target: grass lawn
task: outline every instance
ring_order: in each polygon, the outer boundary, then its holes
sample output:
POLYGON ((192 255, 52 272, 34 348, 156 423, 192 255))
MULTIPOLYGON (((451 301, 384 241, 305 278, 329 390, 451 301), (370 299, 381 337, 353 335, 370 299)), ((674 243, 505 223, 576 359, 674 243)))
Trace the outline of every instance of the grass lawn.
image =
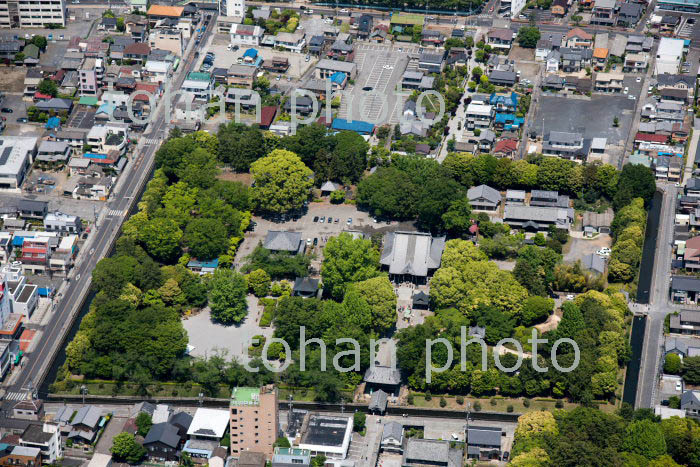
POLYGON ((422 100, 421 103, 427 112, 432 112, 439 113, 440 109, 439 101, 437 97, 431 94, 426 94, 422 100))

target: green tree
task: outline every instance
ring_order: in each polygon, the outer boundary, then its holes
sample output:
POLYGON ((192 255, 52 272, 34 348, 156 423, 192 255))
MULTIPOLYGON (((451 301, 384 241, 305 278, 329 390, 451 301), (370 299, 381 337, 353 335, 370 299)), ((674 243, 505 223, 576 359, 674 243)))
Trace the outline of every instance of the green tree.
POLYGON ((268 295, 270 288, 271 282, 271 278, 265 270, 261 269, 257 269, 249 273, 246 277, 249 289, 255 296, 260 297, 264 297, 268 295))
POLYGON ((31 40, 30 42, 38 47, 42 51, 46 49, 48 43, 47 38, 41 35, 35 35, 31 40))
POLYGON ((211 315, 213 319, 224 324, 233 324, 238 323, 244 319, 248 312, 246 298, 247 285, 243 276, 229 269, 217 269, 210 280, 209 285, 209 302, 211 310, 211 315))
POLYGON ((43 79, 39 84, 37 89, 41 93, 55 98, 58 93, 58 86, 53 80, 49 79, 43 79))
POLYGON ((135 420, 135 423, 138 429, 137 435, 145 437, 153 424, 151 416, 145 412, 139 412, 135 420))
POLYGON ((522 312, 522 317, 521 321, 523 325, 530 326, 543 321, 551 314, 554 307, 554 299, 537 296, 531 296, 526 299, 523 305, 522 312))
POLYGON ((365 413, 360 411, 356 411, 353 416, 354 428, 354 430, 360 432, 364 430, 366 426, 366 415, 365 413))
POLYGON ((537 43, 541 36, 539 29, 536 27, 531 26, 527 27, 521 27, 518 32, 517 36, 517 40, 520 46, 526 48, 535 48, 537 43))
POLYGON ((648 206, 653 196, 656 189, 655 177, 651 169, 639 164, 628 164, 623 167, 618 179, 617 191, 614 197, 613 202, 615 209, 619 209, 630 203, 633 198, 641 197, 644 201, 645 206, 648 206))
POLYGON ((357 282, 372 278, 379 274, 379 254, 370 241, 360 238, 354 239, 350 233, 341 233, 338 237, 330 237, 324 249, 324 258, 321 270, 324 287, 335 299, 342 299, 348 284, 352 282, 357 282))
POLYGON ((286 448, 290 448, 291 446, 290 442, 286 436, 285 436, 277 438, 274 444, 274 447, 286 448))
POLYGON ((681 360, 680 356, 674 353, 670 353, 666 355, 664 363, 664 368, 663 366, 664 373, 669 374, 676 375, 680 373, 681 369, 681 360))
POLYGON ((195 218, 187 224, 184 235, 184 242, 192 256, 202 260, 209 260, 217 258, 228 250, 229 242, 226 226, 216 219, 210 218, 195 218))
POLYGON ((700 385, 700 356, 695 356, 693 357, 687 357, 683 359, 681 371, 684 381, 689 384, 694 385, 700 385))
POLYGON ((23 52, 17 52, 14 57, 14 61, 17 62, 22 62, 25 60, 26 56, 23 52))
POLYGON ((386 275, 382 275, 356 283, 350 286, 359 291, 371 308, 371 319, 372 329, 381 334, 393 328, 396 322, 396 312, 397 300, 393 286, 386 275))
POLYGON ((138 234, 140 242, 144 245, 148 253, 158 260, 165 262, 171 262, 180 255, 180 244, 183 234, 175 221, 169 218, 156 218, 147 221, 138 234))
POLYGON ((249 170, 253 162, 264 156, 267 152, 265 140, 262 133, 259 128, 233 122, 231 122, 227 125, 222 125, 217 134, 218 142, 217 158, 222 162, 229 165, 235 170, 239 172, 245 172, 249 170))
POLYGON ((622 449, 629 452, 641 455, 650 460, 666 454, 666 444, 664 435, 659 425, 647 419, 644 420, 634 421, 627 426, 622 445, 622 449))
POLYGON ((113 440, 113 444, 110 451, 116 460, 122 462, 127 462, 131 464, 136 464, 146 455, 146 449, 135 441, 134 437, 131 433, 122 432, 115 436, 113 440))
POLYGON ((298 156, 288 151, 276 149, 267 156, 256 161, 252 164, 250 170, 255 184, 251 190, 251 199, 254 206, 260 211, 274 213, 283 213, 296 209, 300 209, 308 198, 312 184, 311 171, 306 167, 298 156))
POLYGON ((311 467, 324 467, 326 462, 326 458, 323 454, 315 456, 311 459, 311 467))
POLYGON ((442 216, 442 221, 445 229, 452 234, 456 236, 460 236, 467 233, 472 224, 471 217, 471 208, 468 199, 465 198, 452 201, 447 210, 442 216))

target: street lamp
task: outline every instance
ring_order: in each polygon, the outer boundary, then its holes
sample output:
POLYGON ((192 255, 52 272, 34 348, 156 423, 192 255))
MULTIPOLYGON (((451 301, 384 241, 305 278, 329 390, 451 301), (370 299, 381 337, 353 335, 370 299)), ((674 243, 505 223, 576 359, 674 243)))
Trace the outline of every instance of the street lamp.
POLYGON ((88 389, 85 385, 81 385, 80 392, 81 390, 82 398, 82 404, 84 407, 85 403, 85 395, 87 394, 88 390, 88 389))

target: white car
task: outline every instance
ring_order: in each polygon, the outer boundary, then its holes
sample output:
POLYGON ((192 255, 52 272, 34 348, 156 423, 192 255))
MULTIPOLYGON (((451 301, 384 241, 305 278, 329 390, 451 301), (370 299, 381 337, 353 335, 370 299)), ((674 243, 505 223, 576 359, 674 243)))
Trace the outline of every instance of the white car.
POLYGON ((611 249, 606 247, 602 248, 597 251, 596 252, 597 255, 602 256, 609 256, 611 253, 611 249))
POLYGON ((628 86, 627 88, 626 86, 623 91, 624 94, 628 94, 629 90, 628 86))
POLYGON ((638 83, 639 83, 643 80, 642 79, 641 77, 637 77, 635 81, 638 83))
POLYGON ((675 387, 676 391, 682 391, 682 385, 681 381, 677 381, 675 387))
POLYGON ((566 296, 566 300, 569 301, 573 301, 575 297, 574 296, 573 294, 569 294, 566 296))
POLYGON ((342 13, 348 13, 349 11, 350 10, 344 8, 339 11, 342 13))

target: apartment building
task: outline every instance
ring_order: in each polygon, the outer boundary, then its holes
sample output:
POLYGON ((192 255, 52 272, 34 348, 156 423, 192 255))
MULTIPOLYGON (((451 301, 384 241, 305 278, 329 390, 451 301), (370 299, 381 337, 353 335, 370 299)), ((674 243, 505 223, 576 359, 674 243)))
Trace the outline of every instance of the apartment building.
POLYGON ((149 37, 149 45, 151 49, 155 49, 166 50, 172 53, 177 57, 181 57, 184 49, 184 40, 182 31, 178 30, 166 29, 162 28, 160 29, 156 29, 150 32, 149 37))
POLYGON ((470 129, 475 129, 477 128, 482 129, 489 128, 494 112, 492 105, 472 103, 468 105, 466 110, 467 128, 470 129))
POLYGON ((96 64, 97 59, 93 58, 87 58, 78 70, 80 79, 80 91, 81 95, 96 95, 98 90, 98 86, 96 64))
POLYGON ((232 456, 238 456, 242 452, 248 450, 262 452, 270 459, 273 455, 273 445, 277 437, 279 423, 277 407, 277 389, 271 385, 260 388, 248 387, 237 387, 233 390, 230 403, 230 443, 232 456))
POLYGON ((28 28, 32 27, 43 28, 50 24, 57 24, 65 27, 66 23, 66 4, 65 0, 0 0, 0 28, 28 28))

